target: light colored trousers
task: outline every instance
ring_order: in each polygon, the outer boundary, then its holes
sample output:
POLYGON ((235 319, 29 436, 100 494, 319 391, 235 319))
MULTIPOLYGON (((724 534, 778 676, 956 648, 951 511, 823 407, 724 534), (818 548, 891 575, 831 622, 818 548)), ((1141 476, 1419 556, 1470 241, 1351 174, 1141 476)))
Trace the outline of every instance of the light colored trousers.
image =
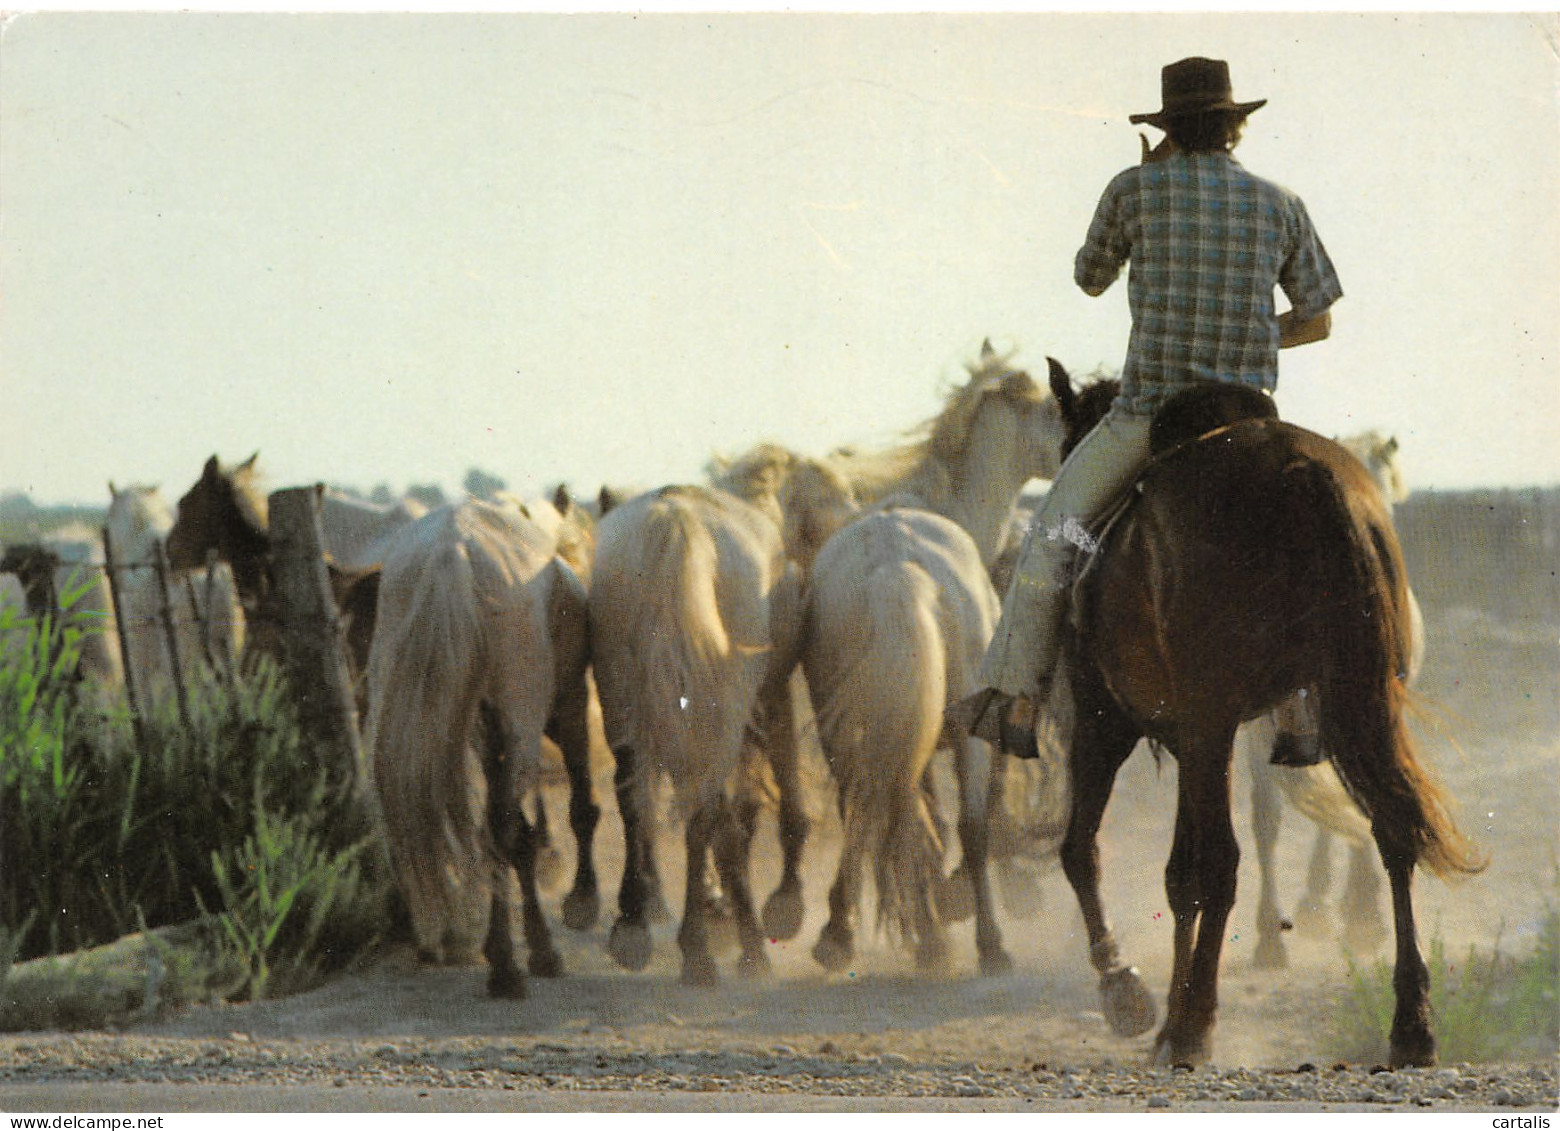
POLYGON ((1134 478, 1148 459, 1150 416, 1127 413, 1113 407, 1075 448, 1062 465, 1027 532, 995 632, 981 665, 980 684, 1006 693, 1034 698, 1051 674, 1058 659, 1066 597, 1074 554, 1080 549, 1092 553, 1096 547, 1087 527, 1134 478))

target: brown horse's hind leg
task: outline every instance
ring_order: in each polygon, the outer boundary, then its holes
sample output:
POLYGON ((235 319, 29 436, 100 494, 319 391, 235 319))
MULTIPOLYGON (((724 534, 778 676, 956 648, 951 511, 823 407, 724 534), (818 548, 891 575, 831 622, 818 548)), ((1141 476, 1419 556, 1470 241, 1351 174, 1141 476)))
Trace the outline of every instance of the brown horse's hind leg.
POLYGON ((1073 799, 1068 827, 1060 852, 1061 864, 1080 906, 1088 936, 1091 962, 1101 977, 1100 988, 1103 1012, 1115 1033, 1129 1037, 1141 1035, 1154 1025, 1154 1004, 1136 971, 1122 961, 1118 946, 1109 927, 1099 889, 1099 861, 1097 835, 1117 772, 1134 747, 1140 735, 1101 693, 1086 697, 1081 680, 1074 688, 1078 704, 1076 729, 1069 757, 1073 799))
POLYGON ((1396 955, 1393 981, 1396 1005, 1390 1037, 1390 1056, 1393 1067, 1430 1066, 1436 1063, 1436 1043, 1430 1026, 1429 975, 1418 946, 1411 891, 1413 867, 1413 854, 1390 845, 1378 829, 1376 836, 1391 889, 1396 937, 1396 955))
POLYGON ((1166 891, 1175 922, 1174 964, 1164 1026, 1156 1039, 1156 1057, 1172 1064, 1196 1064, 1208 1060, 1217 1004, 1217 981, 1225 928, 1234 900, 1239 851, 1231 821, 1229 769, 1231 733, 1216 739, 1183 744, 1177 751, 1180 770, 1178 803, 1174 846, 1166 872, 1166 891))

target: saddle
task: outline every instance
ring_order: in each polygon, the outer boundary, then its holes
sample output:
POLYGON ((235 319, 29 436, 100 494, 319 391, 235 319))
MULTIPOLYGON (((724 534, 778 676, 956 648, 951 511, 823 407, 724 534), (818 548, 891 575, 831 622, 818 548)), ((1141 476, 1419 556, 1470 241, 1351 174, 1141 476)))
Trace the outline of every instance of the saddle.
MULTIPOLYGON (((1131 484, 1113 499, 1088 526, 1087 533, 1097 548, 1103 549, 1113 527, 1132 506, 1141 491, 1141 480, 1148 470, 1173 453, 1227 427, 1252 419, 1279 419, 1276 405, 1268 394, 1251 386, 1214 382, 1200 382, 1173 395, 1154 413, 1149 432, 1150 459, 1131 484)), ((1078 602, 1082 585, 1101 554, 1076 555, 1071 584, 1073 622, 1078 623, 1078 602)))
MULTIPOLYGON (((1150 459, 1133 483, 1118 495, 1089 526, 1088 532, 1098 549, 1096 553, 1076 555, 1070 584, 1069 617, 1075 628, 1081 624, 1084 587, 1110 539, 1114 527, 1129 513, 1140 493, 1143 474, 1170 455, 1217 432, 1248 420, 1278 420, 1277 408, 1269 395, 1250 386, 1208 382, 1188 388, 1170 398, 1155 414, 1150 426, 1150 459)), ((1314 765, 1325 757, 1313 741, 1306 743, 1303 733, 1280 729, 1271 757, 1274 765, 1296 767, 1314 765)))

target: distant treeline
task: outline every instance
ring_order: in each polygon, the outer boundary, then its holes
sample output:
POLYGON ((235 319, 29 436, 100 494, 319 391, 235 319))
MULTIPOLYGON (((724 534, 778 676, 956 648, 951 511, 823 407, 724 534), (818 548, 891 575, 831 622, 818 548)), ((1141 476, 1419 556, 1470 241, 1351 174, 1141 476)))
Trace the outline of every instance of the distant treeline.
MULTIPOLYGON (((1397 507, 1395 515, 1412 582, 1422 602, 1432 605, 1466 605, 1508 618, 1534 618, 1560 624, 1560 487, 1467 491, 1418 491, 1397 507)), ((82 523, 96 530, 104 520, 106 508, 81 505, 38 506, 22 493, 0 496, 0 546, 28 542, 64 525, 82 523)), ((503 483, 495 477, 480 477, 474 468, 465 486, 475 494, 503 483)), ((424 488, 423 501, 433 506, 444 500, 424 488)), ((388 488, 378 492, 389 498, 388 488)))

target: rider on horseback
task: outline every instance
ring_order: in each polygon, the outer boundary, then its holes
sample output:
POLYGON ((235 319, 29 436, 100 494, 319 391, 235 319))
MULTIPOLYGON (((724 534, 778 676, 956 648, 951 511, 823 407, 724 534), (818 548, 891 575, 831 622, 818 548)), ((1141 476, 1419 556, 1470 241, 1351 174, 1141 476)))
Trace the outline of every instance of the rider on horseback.
POLYGON ((1330 334, 1330 308, 1343 291, 1300 197, 1243 169, 1231 155, 1247 116, 1266 102, 1233 102, 1227 63, 1195 56, 1162 68, 1162 109, 1129 118, 1164 130, 1167 137, 1150 153, 1145 139, 1143 163, 1118 174, 1106 188, 1075 261, 1075 281, 1091 297, 1105 292, 1128 260, 1132 327, 1119 395, 1104 418, 1066 458, 1030 528, 979 676, 984 689, 949 708, 954 725, 1021 755, 1033 754, 1033 704, 1044 700, 1058 654, 1066 588, 1076 545, 1092 544, 1086 529, 1105 506, 1136 477, 1149 455, 1149 428, 1154 411, 1173 394, 1201 381, 1241 383, 1272 393, 1277 381, 1277 350, 1324 339, 1330 334), (1276 314, 1273 288, 1282 288, 1292 309, 1276 314))

